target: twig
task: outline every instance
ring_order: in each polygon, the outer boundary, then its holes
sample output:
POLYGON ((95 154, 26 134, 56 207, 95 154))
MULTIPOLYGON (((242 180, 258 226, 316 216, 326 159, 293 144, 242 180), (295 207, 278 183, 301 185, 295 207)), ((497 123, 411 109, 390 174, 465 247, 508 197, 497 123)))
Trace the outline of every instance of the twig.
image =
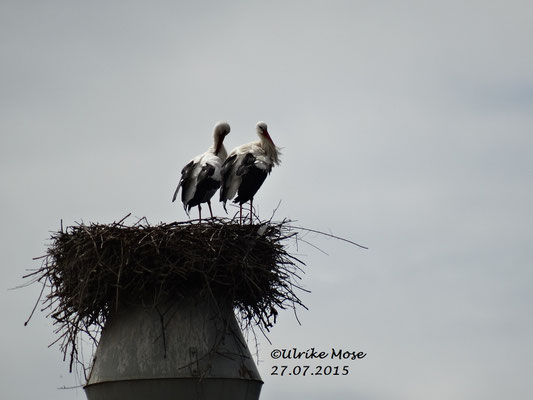
POLYGON ((308 228, 297 226, 291 226, 291 228, 311 232, 330 237, 349 243, 364 249, 368 249, 368 247, 359 244, 348 239, 331 234, 316 230, 308 228))
POLYGON ((41 299, 43 293, 44 291, 45 285, 43 282, 42 287, 42 288, 39 296, 34 306, 30 315, 26 321, 24 322, 24 326, 28 326, 27 325, 32 317, 41 299))

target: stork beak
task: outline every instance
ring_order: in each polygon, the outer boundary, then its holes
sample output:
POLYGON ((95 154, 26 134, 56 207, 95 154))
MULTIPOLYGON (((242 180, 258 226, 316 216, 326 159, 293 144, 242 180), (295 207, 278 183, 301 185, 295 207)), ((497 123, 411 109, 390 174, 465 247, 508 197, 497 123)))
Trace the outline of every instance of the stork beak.
POLYGON ((267 138, 274 146, 274 143, 267 130, 265 129, 266 130, 262 130, 262 132, 266 139, 267 138))

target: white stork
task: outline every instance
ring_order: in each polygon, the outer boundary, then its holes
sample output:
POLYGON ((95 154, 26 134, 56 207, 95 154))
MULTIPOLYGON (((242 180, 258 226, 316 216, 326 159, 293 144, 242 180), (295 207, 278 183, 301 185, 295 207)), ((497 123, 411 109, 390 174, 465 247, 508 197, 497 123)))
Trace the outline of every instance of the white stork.
POLYGON ((232 202, 239 203, 240 221, 242 224, 242 204, 250 200, 250 223, 252 223, 252 205, 254 196, 263 183, 267 176, 275 165, 279 165, 280 161, 279 157, 281 154, 280 150, 274 143, 268 132, 266 123, 261 121, 257 123, 256 130, 260 140, 239 146, 232 150, 222 167, 222 180, 220 194, 220 201, 222 201, 226 211, 226 201, 233 198, 237 193, 237 197, 232 202))
POLYGON ((218 122, 214 128, 214 144, 204 153, 193 158, 181 171, 181 178, 173 196, 172 202, 175 201, 181 187, 182 189, 181 201, 188 216, 191 207, 198 206, 199 218, 201 222, 201 203, 207 202, 211 216, 213 216, 210 200, 220 186, 221 180, 221 168, 223 163, 227 157, 227 152, 223 144, 223 140, 230 131, 230 125, 226 122, 218 122))

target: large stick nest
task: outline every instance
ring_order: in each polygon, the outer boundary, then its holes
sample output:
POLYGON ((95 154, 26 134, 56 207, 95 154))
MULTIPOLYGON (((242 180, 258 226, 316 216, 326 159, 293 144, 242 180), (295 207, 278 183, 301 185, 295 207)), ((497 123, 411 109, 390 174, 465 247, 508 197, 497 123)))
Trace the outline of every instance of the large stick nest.
POLYGON ((51 242, 40 269, 29 275, 51 290, 43 299, 44 310, 48 310, 54 322, 65 357, 70 353, 70 370, 77 359, 77 341, 79 333, 86 333, 94 339, 95 328, 102 328, 111 310, 124 303, 156 305, 162 300, 177 299, 193 294, 204 293, 212 298, 230 300, 246 326, 256 326, 268 330, 275 323, 278 310, 299 305, 305 307, 295 293, 295 289, 301 289, 296 283, 300 276, 302 262, 287 252, 285 242, 295 235, 287 221, 276 223, 269 222, 253 225, 240 225, 227 220, 215 219, 202 223, 162 223, 153 227, 143 219, 132 226, 125 226, 122 221, 109 224, 78 224, 52 234, 51 242))

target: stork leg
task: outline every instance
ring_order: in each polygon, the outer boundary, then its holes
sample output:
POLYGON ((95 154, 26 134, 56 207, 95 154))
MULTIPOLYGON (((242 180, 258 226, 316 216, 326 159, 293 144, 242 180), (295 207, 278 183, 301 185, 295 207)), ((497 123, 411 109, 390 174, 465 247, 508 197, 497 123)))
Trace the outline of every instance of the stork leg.
POLYGON ((199 219, 199 223, 201 223, 201 206, 202 205, 198 204, 199 219))
POLYGON ((253 222, 252 213, 253 205, 252 207, 253 202, 253 198, 251 199, 250 200, 250 224, 254 223, 253 222))
POLYGON ((213 215, 210 201, 209 199, 207 202, 209 209, 211 217, 212 219, 213 217, 213 215))
POLYGON ((239 211, 239 221, 242 226, 242 203, 240 203, 239 206, 240 210, 239 211))

